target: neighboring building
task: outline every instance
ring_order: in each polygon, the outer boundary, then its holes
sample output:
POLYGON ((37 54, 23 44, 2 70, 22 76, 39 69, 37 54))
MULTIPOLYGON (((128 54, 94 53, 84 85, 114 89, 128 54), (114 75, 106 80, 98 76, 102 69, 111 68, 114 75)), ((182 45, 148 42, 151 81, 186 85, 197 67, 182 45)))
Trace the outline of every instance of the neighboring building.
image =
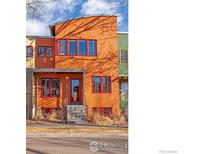
POLYGON ((118 67, 118 45, 117 22, 117 16, 92 16, 90 17, 79 18, 57 23, 49 26, 52 36, 27 36, 27 68, 30 77, 27 76, 28 81, 27 86, 32 88, 27 88, 29 94, 27 101, 29 114, 33 110, 33 115, 39 108, 43 108, 47 112, 51 111, 54 108, 61 109, 64 104, 75 107, 75 109, 82 108, 87 111, 88 118, 92 116, 93 112, 97 109, 106 115, 115 114, 120 114, 119 81, 119 72, 121 72, 118 67), (33 86, 29 86, 30 82, 33 86))
POLYGON ((35 46, 36 42, 35 39, 30 37, 31 38, 26 38, 26 46, 27 44, 26 51, 26 117, 28 118, 32 118, 33 112, 33 91, 34 93, 33 88, 34 88, 33 85, 34 85, 33 82, 34 81, 32 71, 34 67, 35 69, 35 55, 34 57, 35 53, 35 46))
POLYGON ((120 95, 120 105, 121 111, 126 111, 128 108, 128 33, 122 32, 118 32, 118 45, 119 63, 119 77, 120 95))

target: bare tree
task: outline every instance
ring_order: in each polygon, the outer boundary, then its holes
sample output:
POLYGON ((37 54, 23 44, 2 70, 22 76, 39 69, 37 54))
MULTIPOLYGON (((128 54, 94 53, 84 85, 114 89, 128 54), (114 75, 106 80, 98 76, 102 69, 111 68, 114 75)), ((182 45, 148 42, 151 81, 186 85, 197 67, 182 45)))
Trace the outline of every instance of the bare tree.
POLYGON ((50 3, 56 0, 26 0, 26 4, 27 18, 34 18, 42 14, 43 13, 43 9, 47 3, 50 3))

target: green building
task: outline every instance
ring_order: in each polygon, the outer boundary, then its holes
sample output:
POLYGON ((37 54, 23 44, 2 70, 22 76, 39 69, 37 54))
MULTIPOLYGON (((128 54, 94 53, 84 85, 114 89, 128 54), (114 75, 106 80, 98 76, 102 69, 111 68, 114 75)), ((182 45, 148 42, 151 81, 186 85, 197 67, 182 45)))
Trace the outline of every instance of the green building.
POLYGON ((120 107, 122 111, 127 111, 128 109, 128 33, 124 32, 118 32, 118 44, 119 62, 119 74, 120 98, 120 107))

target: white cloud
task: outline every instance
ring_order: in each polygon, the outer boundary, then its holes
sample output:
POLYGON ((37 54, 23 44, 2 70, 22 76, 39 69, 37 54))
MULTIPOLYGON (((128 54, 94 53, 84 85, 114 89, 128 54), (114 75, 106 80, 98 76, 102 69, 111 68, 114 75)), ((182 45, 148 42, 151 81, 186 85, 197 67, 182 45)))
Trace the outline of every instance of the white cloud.
POLYGON ((29 35, 49 35, 49 33, 48 24, 39 20, 35 19, 28 19, 26 25, 26 34, 29 35))
MULTIPOLYGON (((29 15, 27 18, 27 35, 50 35, 50 33, 48 27, 49 24, 62 20, 67 16, 72 15, 75 10, 77 5, 81 5, 81 10, 79 10, 82 16, 83 15, 117 15, 118 17, 118 26, 124 25, 123 24, 123 15, 120 11, 122 5, 124 5, 127 0, 88 0, 83 2, 83 0, 41 0, 45 3, 42 3, 39 7, 40 14, 37 15, 32 18, 31 19, 29 15)), ((36 1, 34 0, 26 0, 29 1, 36 1)), ((27 12, 29 12, 28 9, 27 12)))
MULTIPOLYGON (((43 2, 39 7, 38 11, 39 15, 32 18, 27 17, 27 35, 50 35, 48 27, 49 23, 52 23, 56 21, 56 19, 62 19, 62 16, 66 15, 63 13, 72 13, 77 5, 81 3, 81 0, 53 0, 55 1, 49 0, 44 0, 43 2), (56 18, 56 14, 58 15, 56 18)), ((35 1, 33 0, 28 0, 31 1, 35 1)))
POLYGON ((101 0, 88 0, 88 1, 82 4, 82 6, 81 13, 85 15, 96 14, 100 14, 113 15, 117 13, 118 12, 118 8, 120 4, 120 3, 115 1, 101 0))
POLYGON ((119 25, 122 24, 123 20, 123 16, 121 12, 120 14, 120 9, 122 2, 122 0, 117 0, 119 1, 113 0, 90 0, 86 1, 86 2, 82 4, 81 13, 81 14, 86 15, 117 15, 118 17, 118 23, 119 25))

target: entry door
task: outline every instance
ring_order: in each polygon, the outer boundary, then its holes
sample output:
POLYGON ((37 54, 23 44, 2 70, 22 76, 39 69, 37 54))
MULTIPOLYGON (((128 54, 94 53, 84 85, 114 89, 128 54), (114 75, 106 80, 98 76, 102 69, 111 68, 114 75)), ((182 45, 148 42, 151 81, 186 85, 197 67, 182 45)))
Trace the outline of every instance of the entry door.
POLYGON ((71 82, 70 87, 71 85, 70 90, 71 88, 70 95, 70 103, 73 104, 79 105, 82 104, 81 98, 82 92, 81 93, 82 89, 80 79, 71 79, 71 82))

